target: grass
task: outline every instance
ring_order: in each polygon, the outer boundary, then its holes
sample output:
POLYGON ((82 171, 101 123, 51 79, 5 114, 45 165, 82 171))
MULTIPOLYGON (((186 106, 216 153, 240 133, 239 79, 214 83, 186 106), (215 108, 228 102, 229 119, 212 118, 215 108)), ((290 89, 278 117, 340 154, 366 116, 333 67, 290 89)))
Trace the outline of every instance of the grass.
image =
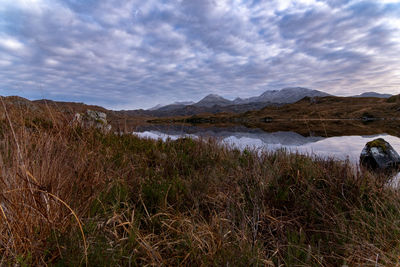
POLYGON ((7 116, 0 120, 0 265, 103 266, 181 265, 210 266, 342 266, 395 266, 399 264, 400 248, 400 196, 398 190, 385 186, 386 177, 375 175, 367 171, 355 172, 350 163, 309 157, 280 151, 273 153, 259 153, 249 150, 243 151, 220 145, 213 139, 193 140, 188 138, 163 142, 81 128, 70 124, 69 119, 53 110, 52 116, 35 118, 35 113, 27 114, 6 105, 7 116))

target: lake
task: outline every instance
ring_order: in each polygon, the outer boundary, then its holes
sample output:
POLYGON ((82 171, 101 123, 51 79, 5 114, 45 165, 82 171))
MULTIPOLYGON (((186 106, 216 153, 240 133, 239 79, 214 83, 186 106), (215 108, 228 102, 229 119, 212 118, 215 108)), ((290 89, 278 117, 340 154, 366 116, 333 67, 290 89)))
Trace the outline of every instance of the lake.
POLYGON ((384 133, 376 135, 368 135, 340 136, 334 137, 304 136, 294 132, 274 132, 270 133, 257 129, 250 129, 242 126, 225 128, 221 127, 202 127, 174 125, 153 125, 138 127, 134 134, 143 137, 166 140, 168 138, 174 140, 185 136, 189 136, 194 138, 203 137, 212 137, 218 139, 222 143, 231 145, 240 149, 250 149, 274 151, 280 149, 285 149, 291 152, 298 152, 303 154, 314 155, 322 157, 331 157, 340 160, 344 160, 348 159, 354 163, 358 163, 361 151, 367 142, 377 138, 383 138, 393 146, 396 151, 400 152, 400 138, 390 135, 384 133))

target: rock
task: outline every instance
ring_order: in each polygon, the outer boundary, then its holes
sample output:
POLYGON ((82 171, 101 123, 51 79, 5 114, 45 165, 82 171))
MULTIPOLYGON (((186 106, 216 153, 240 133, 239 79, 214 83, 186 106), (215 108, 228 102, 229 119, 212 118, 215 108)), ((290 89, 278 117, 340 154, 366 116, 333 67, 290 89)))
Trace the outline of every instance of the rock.
POLYGON ((73 121, 73 123, 81 124, 82 122, 82 115, 80 113, 76 113, 74 116, 73 121))
POLYGON ((379 171, 379 170, 384 171, 391 171, 397 169, 398 166, 400 166, 400 157, 399 155, 390 144, 383 139, 379 138, 374 140, 367 143, 363 149, 360 156, 360 164, 372 170, 379 171))
POLYGON ((86 114, 76 113, 73 118, 72 123, 77 124, 83 127, 94 127, 101 130, 105 132, 109 132, 112 128, 110 124, 108 124, 107 119, 107 115, 103 112, 90 110, 86 110, 86 114))
POLYGON ((87 110, 87 116, 93 121, 98 123, 107 124, 106 114, 102 112, 90 110, 87 110))

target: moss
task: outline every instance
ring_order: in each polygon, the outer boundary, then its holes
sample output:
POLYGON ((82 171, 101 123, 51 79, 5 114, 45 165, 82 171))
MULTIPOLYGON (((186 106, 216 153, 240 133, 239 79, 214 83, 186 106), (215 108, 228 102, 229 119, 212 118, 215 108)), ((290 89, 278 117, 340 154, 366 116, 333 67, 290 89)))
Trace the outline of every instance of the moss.
POLYGON ((104 121, 100 119, 96 119, 95 121, 100 124, 105 124, 105 122, 104 121))
POLYGON ((377 138, 379 139, 376 139, 372 141, 371 141, 366 144, 368 148, 377 147, 377 148, 381 148, 383 152, 387 152, 388 148, 387 142, 383 139, 381 138, 377 138))

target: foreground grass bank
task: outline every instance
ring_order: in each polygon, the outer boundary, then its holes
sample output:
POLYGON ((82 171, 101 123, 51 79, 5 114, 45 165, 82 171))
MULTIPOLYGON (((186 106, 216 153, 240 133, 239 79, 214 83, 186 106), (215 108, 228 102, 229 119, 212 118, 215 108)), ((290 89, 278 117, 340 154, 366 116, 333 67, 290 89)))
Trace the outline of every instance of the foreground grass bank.
POLYGON ((97 266, 162 265, 273 266, 314 265, 318 266, 363 265, 379 265, 394 266, 399 263, 400 247, 400 196, 398 191, 384 186, 385 177, 377 177, 370 173, 355 173, 350 165, 332 160, 317 159, 281 152, 258 155, 254 152, 222 147, 212 140, 195 141, 191 139, 164 142, 137 138, 131 135, 104 134, 94 129, 84 129, 47 118, 26 118, 17 112, 0 121, 0 216, 0 265, 14 265, 97 266))

